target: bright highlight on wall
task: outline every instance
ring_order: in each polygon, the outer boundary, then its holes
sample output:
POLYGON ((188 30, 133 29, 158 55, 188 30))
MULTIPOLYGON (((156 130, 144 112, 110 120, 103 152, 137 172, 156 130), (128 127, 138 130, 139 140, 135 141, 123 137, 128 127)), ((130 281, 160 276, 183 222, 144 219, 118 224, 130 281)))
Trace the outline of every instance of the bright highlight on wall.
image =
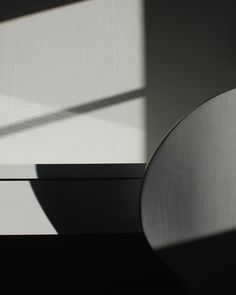
POLYGON ((96 0, 92 1, 84 1, 17 18, 0 23, 0 153, 0 164, 71 163, 132 163, 145 162, 145 81, 143 11, 143 2, 139 0, 128 1, 124 0, 96 0))

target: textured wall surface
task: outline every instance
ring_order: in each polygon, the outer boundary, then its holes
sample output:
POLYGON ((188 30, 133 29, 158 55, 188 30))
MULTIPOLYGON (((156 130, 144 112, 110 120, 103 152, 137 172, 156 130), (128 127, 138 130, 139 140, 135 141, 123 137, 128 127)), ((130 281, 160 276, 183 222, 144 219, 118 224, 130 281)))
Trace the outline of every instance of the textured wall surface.
MULTIPOLYGON (((148 159, 169 129, 179 118, 207 99, 232 88, 236 87, 235 29, 236 23, 234 15, 235 1, 207 1, 123 0, 92 0, 88 1, 64 0, 21 1, 7 0, 0 3, 0 178, 11 178, 11 173, 1 164, 80 163, 143 163, 148 159)), ((3 185, 0 197, 0 205, 6 208, 3 214, 5 224, 18 219, 10 218, 15 215, 32 218, 40 215, 44 221, 43 215, 39 212, 34 216, 20 207, 24 202, 11 202, 19 207, 8 206, 9 198, 16 198, 12 192, 17 192, 23 199, 29 196, 36 198, 30 186, 26 188, 22 183, 19 190, 8 184, 3 185)), ((25 167, 26 174, 37 178, 35 165, 25 167)), ((14 167, 15 177, 21 178, 22 167, 14 167)), ((29 200, 33 210, 42 210, 35 201, 29 200)), ((20 223, 15 222, 14 231, 21 232, 20 223)), ((132 199, 135 208, 139 196, 136 193, 136 199, 132 199)), ((123 175, 123 179, 132 177, 132 173, 123 175)), ((128 186, 124 196, 130 197, 128 186)), ((35 232, 39 229, 36 217, 35 232)), ((51 231, 52 227, 48 222, 49 226, 45 232, 51 231)), ((110 194, 115 196, 115 185, 110 194)), ((103 184, 107 188, 105 178, 103 184)))
POLYGON ((0 164, 63 163, 82 163, 145 162, 145 144, 144 139, 145 111, 143 87, 145 83, 144 76, 143 8, 141 0, 128 1, 96 0, 94 1, 80 1, 70 4, 2 21, 0 27, 0 164))

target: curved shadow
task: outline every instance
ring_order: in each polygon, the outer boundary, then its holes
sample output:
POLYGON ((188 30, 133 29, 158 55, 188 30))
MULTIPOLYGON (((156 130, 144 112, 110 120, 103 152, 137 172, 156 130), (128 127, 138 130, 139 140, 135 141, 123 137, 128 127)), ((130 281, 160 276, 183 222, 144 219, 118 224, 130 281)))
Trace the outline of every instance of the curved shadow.
POLYGON ((30 181, 33 190, 42 208, 58 233, 63 234, 94 233, 118 233, 141 232, 139 213, 139 193, 141 181, 144 170, 144 164, 104 164, 102 165, 36 165, 37 174, 39 179, 30 181))
MULTIPOLYGON (((30 181, 34 193, 47 216, 60 235, 54 236, 35 236, 20 238, 16 241, 8 243, 7 247, 14 244, 27 249, 27 256, 29 258, 28 250, 32 250, 33 256, 38 248, 43 261, 51 261, 50 275, 57 279, 62 277, 63 287, 67 288, 72 286, 85 294, 99 291, 103 294, 158 294, 156 293, 167 294, 171 291, 179 291, 183 294, 189 294, 182 283, 154 254, 142 233, 136 233, 141 231, 139 215, 139 189, 144 170, 144 164, 111 164, 101 165, 37 165, 38 178, 30 181), (64 268, 58 267, 63 263, 64 268)), ((42 264, 41 259, 37 259, 36 265, 42 264)), ((30 263, 26 259, 26 266, 30 263)))

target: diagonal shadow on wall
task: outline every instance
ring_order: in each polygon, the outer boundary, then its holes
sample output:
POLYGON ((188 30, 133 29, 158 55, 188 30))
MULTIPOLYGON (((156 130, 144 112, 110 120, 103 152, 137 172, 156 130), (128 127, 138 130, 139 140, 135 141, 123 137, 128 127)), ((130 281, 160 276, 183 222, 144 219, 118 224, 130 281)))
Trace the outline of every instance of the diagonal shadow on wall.
MULTIPOLYGON (((169 129, 181 116, 190 111, 200 103, 209 98, 236 86, 236 58, 235 54, 236 44, 235 38, 236 26, 236 21, 234 17, 235 1, 185 1, 145 0, 146 66, 146 89, 139 90, 116 97, 106 98, 96 102, 68 109, 6 127, 0 129, 0 135, 4 136, 74 116, 80 114, 126 101, 147 94, 147 134, 146 143, 149 156, 169 129)), ((141 179, 132 179, 131 174, 130 179, 126 179, 126 184, 122 179, 112 180, 81 180, 76 183, 69 179, 64 181, 58 180, 48 181, 42 184, 39 179, 31 182, 35 194, 47 215, 59 233, 91 232, 98 221, 102 229, 118 232, 126 226, 128 231, 139 230, 138 197, 141 179)), ((202 262, 207 261, 209 252, 214 245, 221 245, 215 253, 215 258, 221 258, 223 245, 227 247, 222 252, 227 256, 226 266, 234 254, 233 248, 229 250, 227 246, 234 244, 235 234, 228 234, 194 244, 181 246, 161 252, 160 255, 165 262, 171 261, 176 266, 181 265, 184 273, 197 265, 196 277, 202 269, 202 262), (198 258, 193 262, 192 250, 197 254, 198 258)), ((22 1, 17 3, 28 3, 14 10, 11 6, 12 1, 8 1, 8 8, 2 13, 1 21, 70 3, 76 1, 36 1, 42 3, 35 5, 35 1, 22 1)), ((39 177, 43 177, 45 171, 38 165, 37 170, 39 177)), ((212 259, 216 268, 223 264, 218 264, 219 260, 212 259)), ((116 169, 114 164, 111 170, 116 169)))
POLYGON ((138 97, 144 96, 145 92, 145 88, 129 92, 115 96, 110 97, 101 99, 96 101, 72 107, 59 111, 54 112, 34 118, 8 125, 0 128, 0 137, 11 135, 17 133, 41 126, 46 125, 59 121, 71 118, 78 115, 108 107, 134 99, 138 97))
MULTIPOLYGON (((124 164, 119 178, 110 179, 117 167, 112 164, 107 171, 108 182, 105 176, 102 180, 91 179, 74 181, 69 179, 65 180, 47 180, 43 183, 39 180, 31 181, 32 187, 43 209, 59 233, 77 233, 81 232, 87 233, 96 232, 136 232, 141 231, 139 213, 139 190, 143 175, 142 172, 137 178, 137 169, 143 172, 144 168, 133 164, 124 164), (127 172, 127 166, 132 169, 127 172)), ((77 239, 79 243, 70 243, 76 249, 73 253, 71 246, 66 253, 70 253, 69 259, 65 256, 68 262, 75 261, 76 253, 81 252, 87 263, 86 252, 98 271, 89 276, 89 285, 95 276, 102 280, 100 273, 101 269, 109 269, 109 283, 113 292, 115 283, 121 288, 118 292, 141 294, 155 294, 159 290, 164 278, 167 285, 181 288, 179 282, 173 278, 171 273, 164 275, 166 268, 161 269, 160 264, 156 262, 142 234, 141 240, 145 247, 141 248, 140 243, 136 241, 132 244, 132 235, 127 235, 122 244, 120 235, 115 242, 116 248, 108 248, 114 254, 123 254, 114 261, 114 256, 108 254, 106 248, 99 246, 99 236, 89 240, 88 246, 81 247, 81 243, 85 243, 85 238, 77 239), (119 268, 119 280, 114 281, 114 276, 117 276, 117 268, 111 274, 111 267, 119 268), (144 265, 141 261, 147 261, 147 248, 150 253, 150 261, 144 265), (134 258, 129 253, 126 248, 131 249, 131 253, 135 253, 134 258), (125 273, 125 286, 123 286, 124 269, 125 273), (135 262, 139 264, 134 273, 135 262), (130 263, 126 257, 132 258, 130 263), (156 283, 156 277, 160 280, 156 283)), ((0 131, 0 136, 5 136, 32 128, 64 119, 80 114, 102 108, 133 99, 139 96, 145 96, 146 89, 142 89, 114 97, 106 98, 99 101, 49 114, 41 117, 3 127, 0 131)), ((5 21, 17 17, 78 1, 46 1, 10 1, 0 4, 4 7, 0 15, 0 21, 5 21)), ((48 172, 47 168, 37 165, 38 176, 43 178, 48 172)), ((113 239, 110 234, 104 246, 108 244, 113 239)), ((57 260, 61 262, 58 258, 63 256, 60 250, 60 255, 57 255, 57 260)), ((76 285, 79 280, 76 272, 76 285)), ((82 266, 80 258, 77 265, 82 266)), ((98 168, 96 173, 101 176, 98 168)), ((67 263, 68 267, 71 268, 71 263, 67 263)), ((51 261, 51 255, 47 261, 51 261)), ((55 251, 55 247, 53 247, 53 254, 55 251)), ((35 265, 30 268, 35 269, 35 265)))
POLYGON ((0 6, 1 7, 0 12, 0 22, 1 22, 24 16, 42 11, 47 10, 54 8, 71 4, 78 2, 86 1, 90 1, 88 0, 42 0, 38 1, 24 0, 2 0, 0 6))

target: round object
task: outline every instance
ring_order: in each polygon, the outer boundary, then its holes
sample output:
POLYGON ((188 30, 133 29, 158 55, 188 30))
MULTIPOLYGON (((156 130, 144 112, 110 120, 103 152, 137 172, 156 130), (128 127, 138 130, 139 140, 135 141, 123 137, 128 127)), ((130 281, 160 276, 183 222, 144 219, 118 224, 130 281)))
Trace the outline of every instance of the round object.
POLYGON ((207 236, 232 229, 236 226, 236 90, 232 90, 209 100, 179 121, 163 141, 154 154, 146 170, 142 190, 141 208, 143 229, 151 246, 156 249, 207 236))
MULTIPOLYGON (((223 240, 213 238, 223 236, 225 241, 226 233, 233 232, 236 227, 236 90, 232 90, 209 100, 179 121, 167 135, 155 152, 147 166, 143 182, 141 196, 141 214, 143 230, 150 245, 174 269, 178 271, 182 265, 181 273, 189 274, 198 263, 198 271, 203 272, 206 264, 211 260, 211 268, 215 267, 215 261, 219 262, 219 257, 230 253, 229 248, 213 250, 223 240), (205 250, 207 249, 203 260, 201 255, 205 250), (201 241, 208 241, 203 247, 201 241), (171 249, 182 249, 179 251, 171 251, 171 249)), ((235 246, 235 235, 231 235, 227 241, 228 245, 232 245, 233 237, 235 246)), ((227 261, 231 260, 229 256, 227 261)))

